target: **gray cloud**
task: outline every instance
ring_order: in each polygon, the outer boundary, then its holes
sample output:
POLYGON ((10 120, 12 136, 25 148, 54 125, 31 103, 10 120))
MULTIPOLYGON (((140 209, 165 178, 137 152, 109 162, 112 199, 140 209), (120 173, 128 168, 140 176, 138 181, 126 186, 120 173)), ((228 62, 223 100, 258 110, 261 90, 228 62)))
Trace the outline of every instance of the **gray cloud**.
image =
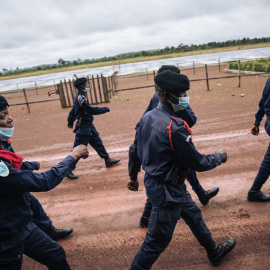
POLYGON ((267 0, 250 1, 252 0, 231 0, 224 1, 208 0, 149 0, 145 1, 139 0, 117 0, 113 1, 109 0, 42 0, 38 1, 32 0, 17 1, 13 0, 2 0, 0 14, 0 69, 31 66, 41 64, 56 63, 60 57, 66 60, 71 60, 109 56, 124 52, 162 48, 166 46, 177 46, 181 43, 186 44, 199 44, 214 41, 221 41, 246 37, 252 38, 256 37, 269 36, 270 30, 269 22, 270 6, 267 0))

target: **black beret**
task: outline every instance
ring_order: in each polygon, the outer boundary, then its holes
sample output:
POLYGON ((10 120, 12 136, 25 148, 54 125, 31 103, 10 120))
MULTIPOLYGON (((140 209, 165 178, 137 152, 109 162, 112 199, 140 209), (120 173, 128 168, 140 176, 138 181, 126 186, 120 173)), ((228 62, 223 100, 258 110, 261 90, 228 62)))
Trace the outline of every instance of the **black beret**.
POLYGON ((171 65, 163 65, 159 68, 158 73, 159 73, 166 70, 169 70, 173 72, 180 73, 180 69, 178 67, 171 65))
POLYGON ((156 85, 165 90, 169 90, 172 92, 183 92, 190 89, 190 85, 188 77, 182 74, 177 73, 169 71, 170 70, 166 70, 162 72, 157 74, 154 79, 156 85))
POLYGON ((2 111, 6 109, 8 106, 9 108, 9 105, 5 97, 4 96, 0 96, 0 111, 2 111))
POLYGON ((88 80, 84 77, 76 79, 74 83, 74 87, 78 88, 80 86, 86 83, 87 81, 88 80))

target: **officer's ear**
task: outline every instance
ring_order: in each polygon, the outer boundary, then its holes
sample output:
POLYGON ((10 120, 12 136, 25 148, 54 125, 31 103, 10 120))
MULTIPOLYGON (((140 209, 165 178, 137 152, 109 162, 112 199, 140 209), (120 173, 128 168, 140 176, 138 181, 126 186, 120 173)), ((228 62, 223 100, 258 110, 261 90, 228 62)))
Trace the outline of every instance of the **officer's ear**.
POLYGON ((164 95, 168 100, 170 96, 170 95, 166 90, 164 95))

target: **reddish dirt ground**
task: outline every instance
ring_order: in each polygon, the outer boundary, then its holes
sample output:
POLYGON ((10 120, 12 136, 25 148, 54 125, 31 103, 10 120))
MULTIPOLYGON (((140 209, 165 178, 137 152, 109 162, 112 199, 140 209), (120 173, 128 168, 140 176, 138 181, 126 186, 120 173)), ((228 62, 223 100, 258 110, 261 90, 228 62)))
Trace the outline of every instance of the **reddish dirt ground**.
MULTIPOLYGON (((33 193, 40 201, 56 227, 73 227, 74 233, 67 239, 58 242, 64 247, 71 269, 84 270, 94 269, 107 270, 129 269, 130 263, 139 249, 145 236, 146 230, 139 227, 139 220, 142 213, 146 197, 143 182, 143 171, 139 176, 140 186, 138 192, 131 192, 125 187, 128 180, 128 149, 134 138, 134 126, 140 118, 154 92, 153 88, 120 92, 111 98, 111 104, 101 104, 111 108, 111 112, 103 115, 96 116, 94 123, 111 157, 121 157, 121 164, 106 170, 104 163, 90 146, 88 147, 90 154, 89 158, 79 162, 75 171, 79 176, 78 180, 65 180, 51 192, 33 193)), ((236 237, 237 244, 233 252, 229 254, 219 267, 220 270, 248 269, 252 270, 269 269, 270 241, 269 225, 270 215, 270 203, 251 203, 246 200, 247 193, 252 184, 268 146, 269 140, 261 124, 260 136, 251 135, 250 130, 253 125, 261 94, 267 77, 242 77, 240 89, 238 85, 238 78, 210 80, 210 91, 206 91, 206 81, 191 82, 190 103, 198 119, 197 123, 193 128, 195 145, 201 153, 210 154, 223 147, 228 153, 228 161, 214 170, 197 174, 204 189, 209 189, 214 186, 220 186, 220 192, 206 207, 202 206, 187 182, 187 186, 193 198, 201 208, 205 220, 212 233, 214 239, 218 242, 229 236, 236 237)), ((27 160, 37 160, 41 162, 41 171, 49 169, 70 153, 74 139, 74 133, 67 126, 67 116, 70 109, 61 109, 59 100, 45 103, 30 105, 31 113, 27 112, 26 106, 10 107, 10 114, 14 117, 15 133, 12 141, 14 149, 27 160)), ((215 269, 209 262, 205 251, 198 243, 182 219, 177 225, 171 243, 151 269, 167 270, 178 269, 199 269, 204 270, 215 269)), ((154 83, 151 75, 148 81, 143 77, 120 79, 118 89, 154 83)), ((23 264, 23 270, 47 268, 25 256, 23 264)), ((192 79, 205 78, 204 70, 199 68, 194 76, 192 70, 182 70, 192 79)), ((12 105, 23 100, 23 95, 6 95, 12 105)), ((209 78, 229 75, 210 67, 209 78)), ((49 99, 45 90, 37 96, 33 90, 33 99, 49 99)), ((270 193, 270 180, 262 187, 265 193, 270 193)))

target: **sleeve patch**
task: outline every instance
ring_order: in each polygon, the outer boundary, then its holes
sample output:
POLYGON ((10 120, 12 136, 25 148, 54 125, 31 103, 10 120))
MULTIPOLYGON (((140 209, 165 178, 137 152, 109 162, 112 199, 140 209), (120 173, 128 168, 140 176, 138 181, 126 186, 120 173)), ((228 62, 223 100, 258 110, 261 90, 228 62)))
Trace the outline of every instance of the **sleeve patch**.
POLYGON ((188 142, 192 141, 191 135, 187 136, 186 142, 188 142))
POLYGON ((81 107, 82 105, 82 103, 87 100, 84 96, 78 96, 78 102, 81 107))
POLYGON ((9 170, 5 163, 2 161, 0 163, 0 177, 7 177, 9 174, 9 170))

